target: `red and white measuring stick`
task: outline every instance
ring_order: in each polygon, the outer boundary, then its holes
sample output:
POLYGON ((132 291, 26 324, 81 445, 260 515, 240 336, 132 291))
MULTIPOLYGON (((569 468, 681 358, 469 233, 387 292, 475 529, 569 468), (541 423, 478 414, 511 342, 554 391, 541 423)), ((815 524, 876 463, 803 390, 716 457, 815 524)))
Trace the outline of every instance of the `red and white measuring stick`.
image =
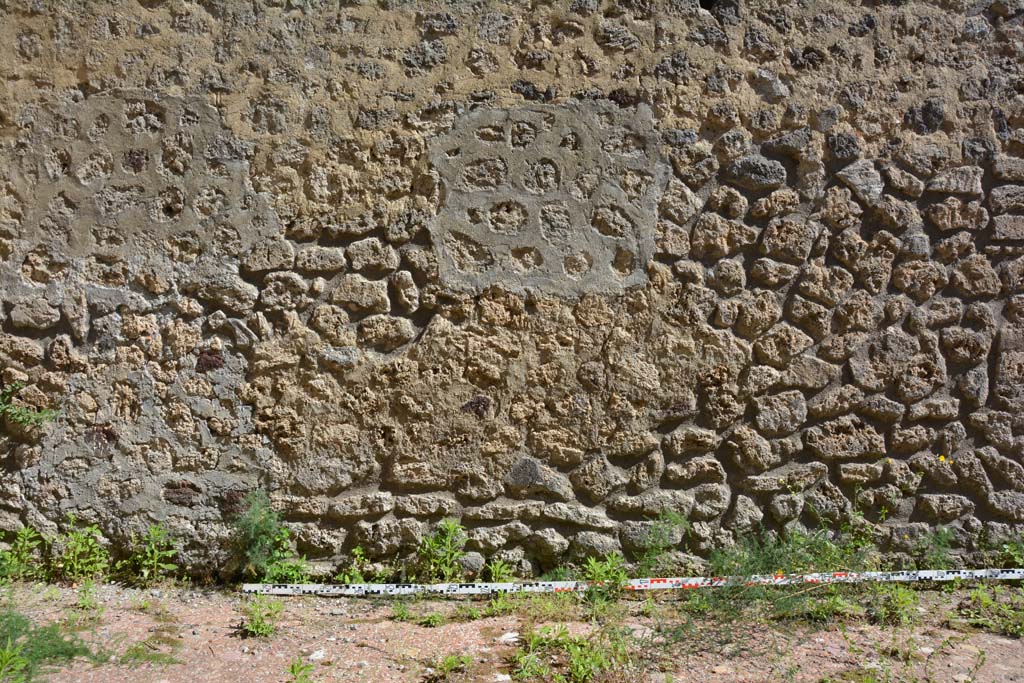
MULTIPOLYGON (((899 583, 925 581, 947 582, 957 580, 1024 581, 1024 568, 1010 569, 929 570, 880 572, 845 572, 798 574, 755 575, 742 577, 682 577, 629 579, 623 586, 624 590, 638 591, 657 590, 681 590, 740 585, 778 586, 800 584, 875 583, 899 583)), ((537 581, 533 582, 404 584, 242 584, 243 593, 288 596, 304 595, 339 596, 472 595, 488 595, 504 593, 549 593, 585 591, 596 583, 584 581, 537 581)))

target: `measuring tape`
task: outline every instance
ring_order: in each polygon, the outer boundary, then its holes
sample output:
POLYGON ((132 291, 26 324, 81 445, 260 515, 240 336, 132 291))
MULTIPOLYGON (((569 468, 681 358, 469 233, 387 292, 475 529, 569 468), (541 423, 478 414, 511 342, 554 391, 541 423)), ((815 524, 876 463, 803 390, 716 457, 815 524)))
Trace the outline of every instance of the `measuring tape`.
MULTIPOLYGON (((633 591, 664 590, 682 590, 731 586, 778 586, 804 584, 896 583, 927 581, 945 582, 960 580, 1024 581, 1024 568, 1011 569, 933 570, 880 572, 851 572, 757 575, 741 577, 683 577, 630 579, 623 584, 622 589, 633 591)), ((425 594, 442 596, 459 595, 491 595, 507 593, 552 593, 585 591, 601 582, 573 581, 537 581, 539 582, 402 584, 242 584, 243 593, 286 596, 306 595, 329 596, 400 596, 425 594)))

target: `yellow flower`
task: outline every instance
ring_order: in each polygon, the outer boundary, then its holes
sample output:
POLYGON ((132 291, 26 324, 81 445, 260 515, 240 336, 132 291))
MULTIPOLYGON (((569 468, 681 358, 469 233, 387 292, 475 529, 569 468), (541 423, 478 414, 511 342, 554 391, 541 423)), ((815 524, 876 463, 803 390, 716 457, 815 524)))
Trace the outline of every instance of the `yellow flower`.
POLYGON ((946 459, 945 455, 940 455, 939 454, 938 459, 940 462, 944 462, 946 459))

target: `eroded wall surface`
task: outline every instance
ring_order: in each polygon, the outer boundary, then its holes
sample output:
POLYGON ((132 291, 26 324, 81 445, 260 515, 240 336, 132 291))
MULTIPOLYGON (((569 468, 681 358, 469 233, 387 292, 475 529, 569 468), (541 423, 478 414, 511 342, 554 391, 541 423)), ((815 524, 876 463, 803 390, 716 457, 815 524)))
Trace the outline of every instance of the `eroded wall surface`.
POLYGON ((0 529, 9 533, 26 524, 54 533, 69 512, 98 523, 115 546, 157 520, 184 541, 184 561, 197 573, 214 573, 226 558, 229 521, 247 490, 265 487, 296 533, 299 551, 327 566, 358 544, 376 559, 407 554, 440 517, 458 516, 469 529, 473 561, 496 555, 529 572, 588 554, 637 550, 652 516, 671 508, 693 521, 679 553, 699 556, 753 529, 841 524, 857 512, 879 523, 879 539, 892 553, 907 552, 936 524, 954 529, 954 545, 969 552, 1024 527, 1024 6, 1017 0, 972 3, 579 0, 532 3, 286 0, 90 2, 0 0, 0 364, 4 383, 25 382, 19 402, 59 408, 58 418, 34 430, 6 421, 0 441, 0 529))

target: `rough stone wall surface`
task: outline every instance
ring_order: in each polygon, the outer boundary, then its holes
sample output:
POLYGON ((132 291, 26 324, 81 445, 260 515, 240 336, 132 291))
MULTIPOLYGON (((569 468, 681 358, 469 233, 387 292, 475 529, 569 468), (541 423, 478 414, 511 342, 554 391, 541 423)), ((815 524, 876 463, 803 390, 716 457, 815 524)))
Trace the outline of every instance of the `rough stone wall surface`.
POLYGON ((636 550, 653 515, 674 508, 694 523, 678 551, 698 557, 761 524, 774 529, 841 523, 857 510, 876 522, 889 552, 906 552, 937 523, 954 529, 954 545, 967 551, 1024 529, 1024 8, 1021 1, 849 2, 578 0, 531 3, 304 0, 0 1, 0 366, 4 383, 25 382, 19 401, 60 409, 56 420, 31 430, 7 421, 0 436, 0 531, 27 524, 54 533, 71 510, 119 544, 157 519, 184 541, 185 563, 210 574, 225 561, 230 517, 247 490, 266 488, 296 534, 299 551, 327 566, 358 544, 379 559, 407 554, 438 519, 454 515, 469 528, 471 551, 534 571, 586 554, 636 550))

